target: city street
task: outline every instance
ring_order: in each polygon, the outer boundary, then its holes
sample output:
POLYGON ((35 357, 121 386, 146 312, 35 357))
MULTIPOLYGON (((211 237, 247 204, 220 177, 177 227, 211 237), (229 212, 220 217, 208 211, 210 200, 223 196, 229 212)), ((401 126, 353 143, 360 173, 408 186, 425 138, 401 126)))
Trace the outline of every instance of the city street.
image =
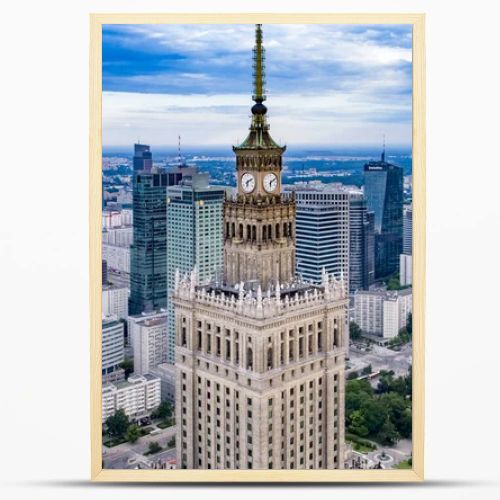
POLYGON ((350 369, 346 372, 355 371, 360 372, 365 367, 371 364, 372 368, 372 372, 383 370, 394 371, 396 376, 404 375, 407 373, 412 360, 412 342, 401 347, 401 351, 395 351, 379 345, 371 344, 371 350, 366 352, 351 345, 349 349, 349 361, 350 369))
POLYGON ((110 448, 103 446, 103 454, 104 468, 109 469, 114 469, 133 468, 133 465, 128 464, 129 459, 135 458, 139 461, 146 459, 146 461, 155 460, 159 458, 174 458, 175 454, 174 450, 166 450, 154 455, 143 455, 148 449, 150 442, 157 442, 164 450, 167 446, 167 443, 175 436, 176 430, 176 426, 172 426, 162 430, 162 432, 155 435, 150 434, 141 438, 135 443, 126 443, 110 448))

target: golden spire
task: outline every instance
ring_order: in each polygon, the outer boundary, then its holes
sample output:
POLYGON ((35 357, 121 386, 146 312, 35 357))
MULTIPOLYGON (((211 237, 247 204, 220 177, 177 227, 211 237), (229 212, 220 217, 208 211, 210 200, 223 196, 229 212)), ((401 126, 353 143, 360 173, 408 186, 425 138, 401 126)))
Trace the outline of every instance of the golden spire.
POLYGON ((263 102, 266 98, 264 93, 265 75, 265 67, 264 63, 265 57, 265 50, 262 43, 262 33, 261 24, 257 24, 255 33, 256 39, 256 44, 253 50, 254 55, 253 56, 254 61, 253 65, 254 87, 254 93, 252 97, 256 104, 251 109, 253 115, 252 122, 252 126, 263 129, 266 125, 265 116, 267 109, 263 102))
POLYGON ((254 78, 254 91, 253 100, 257 103, 261 103, 267 98, 264 94, 265 74, 264 59, 265 61, 265 50, 262 44, 262 24, 256 24, 256 44, 253 50, 254 54, 254 62, 253 66, 254 72, 253 74, 254 78))

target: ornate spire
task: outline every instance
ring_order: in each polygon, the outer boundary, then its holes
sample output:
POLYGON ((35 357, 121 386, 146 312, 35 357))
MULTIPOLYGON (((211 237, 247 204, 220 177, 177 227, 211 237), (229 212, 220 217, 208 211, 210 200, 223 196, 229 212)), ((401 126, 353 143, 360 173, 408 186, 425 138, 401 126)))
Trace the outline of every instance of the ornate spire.
POLYGON ((255 46, 253 50, 253 93, 252 98, 255 103, 251 108, 252 116, 252 122, 250 128, 250 133, 240 146, 233 147, 233 150, 244 149, 271 149, 280 150, 282 154, 287 147, 278 145, 269 134, 269 126, 266 120, 267 107, 262 103, 266 100, 265 89, 265 50, 263 46, 262 25, 257 23, 255 31, 255 46))
POLYGON ((254 91, 253 100, 257 103, 261 103, 267 98, 264 94, 265 74, 265 68, 264 64, 265 56, 265 50, 262 43, 262 24, 256 24, 256 44, 253 50, 254 54, 253 74, 254 78, 254 91))
POLYGON ((266 97, 264 93, 265 77, 265 50, 263 46, 262 28, 262 24, 257 24, 255 35, 256 43, 253 52, 253 64, 254 92, 252 98, 256 104, 251 109, 253 115, 252 124, 255 125, 265 125, 265 115, 268 109, 262 104, 266 97))

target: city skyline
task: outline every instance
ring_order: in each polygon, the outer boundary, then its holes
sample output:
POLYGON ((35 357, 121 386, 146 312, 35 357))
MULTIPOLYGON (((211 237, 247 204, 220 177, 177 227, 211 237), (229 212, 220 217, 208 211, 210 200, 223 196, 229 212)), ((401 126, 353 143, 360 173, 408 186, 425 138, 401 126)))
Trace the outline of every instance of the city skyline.
MULTIPOLYGON (((139 140, 155 147, 173 147, 180 133, 186 147, 218 147, 237 143, 247 128, 251 68, 242 63, 251 47, 248 41, 251 37, 252 25, 192 25, 107 25, 103 30, 103 147, 125 146, 139 140)), ((279 142, 303 146, 379 146, 385 133, 388 143, 395 147, 411 147, 411 43, 411 26, 357 25, 266 25, 265 41, 268 52, 267 96, 272 108, 273 134, 279 142)))
MULTIPOLYGON (((350 267, 368 278, 374 263, 386 254, 373 245, 379 232, 388 235, 372 222, 399 219, 392 211, 403 212, 403 196, 411 201, 411 191, 403 186, 403 168, 385 162, 385 133, 380 161, 368 161, 365 155, 309 154, 294 167, 284 164, 285 141, 274 139, 272 99, 267 100, 264 82, 266 76, 262 25, 256 24, 252 65, 247 50, 245 59, 253 71, 253 88, 242 116, 252 117, 240 131, 244 139, 233 141, 231 174, 217 157, 194 156, 191 165, 179 149, 176 162, 154 157, 154 141, 134 142, 134 156, 103 158, 103 223, 103 276, 110 285, 102 294, 110 314, 102 320, 117 330, 119 363, 112 360, 102 387, 102 422, 106 434, 103 452, 107 468, 154 468, 209 469, 373 469, 411 466, 411 298, 411 255, 400 261, 405 275, 400 279, 396 268, 372 287, 369 278, 350 283, 350 267), (401 182, 384 182, 388 168, 398 171, 401 182), (123 290, 126 283, 130 288, 127 324, 123 290), (108 459, 107 450, 126 442, 126 446, 108 459), (359 188, 360 173, 369 189, 366 197, 359 188), (362 216, 354 215, 354 199, 361 201, 362 216), (223 184, 208 186, 212 172, 223 184), (208 172, 198 171, 200 161, 207 161, 208 172), (380 360, 369 354, 376 344, 380 360), (374 178, 366 169, 383 173, 374 178), (364 396, 352 399, 361 388, 364 396), (382 447, 394 446, 388 455, 382 447), (236 189, 224 188, 235 181, 236 189)), ((306 130, 312 116, 326 119, 329 110, 310 107, 311 94, 324 87, 320 71, 303 81, 295 112, 305 105, 311 114, 301 113, 299 134, 306 130)), ((200 134, 226 124, 234 110, 215 105, 213 121, 198 127, 200 134)), ((350 27, 346 35, 375 44, 390 43, 361 27, 350 27)), ((293 118, 288 125, 292 132, 295 100, 287 92, 287 68, 281 72, 283 95, 291 102, 285 111, 293 118)), ((218 100, 225 85, 242 85, 240 73, 211 86, 218 100)), ((126 76, 132 70, 140 75, 148 61, 137 58, 134 68, 118 69, 133 90, 134 80, 126 76)), ((373 116, 387 120, 379 108, 367 106, 373 116)), ((403 239, 403 226, 394 226, 394 238, 403 239)), ((411 173, 411 157, 400 156, 407 168, 411 173)), ((371 76, 377 56, 367 60, 371 76)), ((103 335, 103 354, 112 345, 103 335)), ((169 58, 173 75, 179 58, 169 58)), ((150 95, 147 81, 142 81, 145 96, 150 95)), ((200 150, 211 140, 205 133, 200 150)), ((189 112, 172 114, 174 121, 189 112)), ((162 45, 161 34, 156 33, 156 43, 162 45)), ((357 84, 355 71, 348 75, 357 84)))

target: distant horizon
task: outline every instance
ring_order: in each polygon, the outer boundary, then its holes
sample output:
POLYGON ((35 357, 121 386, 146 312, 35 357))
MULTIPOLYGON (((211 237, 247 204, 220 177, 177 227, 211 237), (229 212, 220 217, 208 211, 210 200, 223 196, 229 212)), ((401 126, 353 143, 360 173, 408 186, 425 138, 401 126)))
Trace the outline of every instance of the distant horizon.
MULTIPOLYGON (((287 146, 286 155, 301 153, 327 153, 339 155, 346 155, 360 153, 368 153, 378 155, 382 153, 383 148, 382 144, 337 145, 315 144, 289 145, 284 142, 283 144, 287 146)), ((154 160, 155 153, 160 154, 168 154, 177 155, 178 149, 178 144, 162 144, 164 145, 151 144, 145 141, 141 141, 126 145, 103 145, 102 150, 103 154, 121 153, 133 155, 134 144, 141 144, 150 146, 154 160)), ((233 144, 210 145, 187 145, 181 144, 181 154, 202 154, 205 152, 213 152, 222 153, 227 152, 229 156, 234 154, 232 148, 233 144)), ((400 144, 388 146, 386 143, 386 156, 408 154, 412 155, 412 145, 400 144)))

